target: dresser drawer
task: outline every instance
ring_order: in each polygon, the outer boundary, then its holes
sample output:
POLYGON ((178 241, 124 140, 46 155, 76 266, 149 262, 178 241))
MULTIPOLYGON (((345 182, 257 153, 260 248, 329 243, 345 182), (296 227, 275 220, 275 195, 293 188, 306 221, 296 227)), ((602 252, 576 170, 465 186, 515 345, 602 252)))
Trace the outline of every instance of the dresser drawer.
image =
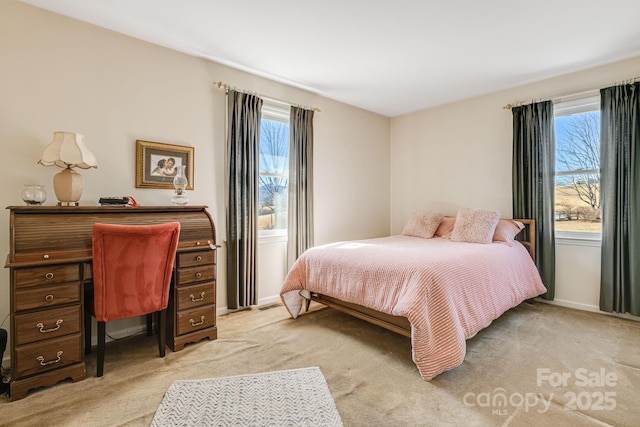
POLYGON ((48 339, 80 332, 81 328, 81 305, 50 309, 24 314, 15 315, 16 346, 48 339))
POLYGON ((215 264, 215 251, 211 250, 205 250, 203 251, 184 252, 177 255, 177 268, 189 267, 198 265, 215 264))
POLYGON ((182 312, 178 312, 177 317, 178 321, 177 330, 177 335, 185 334, 210 327, 215 326, 215 304, 197 309, 182 312))
POLYGON ((179 286, 187 284, 214 280, 215 276, 215 270, 213 265, 205 265, 201 266, 192 267, 184 268, 178 268, 176 276, 176 285, 179 286))
POLYGON ((50 307, 63 304, 75 302, 79 302, 81 297, 81 282, 53 285, 36 286, 28 288, 18 289, 15 293, 15 303, 16 311, 20 311, 38 308, 50 307))
POLYGON ((79 264, 71 264, 67 265, 55 265, 25 269, 17 269, 14 271, 15 277, 15 281, 14 283, 17 288, 31 286, 39 284, 50 284, 77 281, 80 281, 80 269, 79 264))
POLYGON ((16 359, 14 363, 16 368, 14 377, 19 378, 34 374, 48 371, 76 363, 82 362, 83 351, 82 346, 82 334, 77 334, 16 347, 15 350, 16 359))
POLYGON ((215 296, 215 282, 209 282, 205 283, 177 288, 177 302, 176 306, 178 311, 206 305, 215 304, 216 299, 215 296))

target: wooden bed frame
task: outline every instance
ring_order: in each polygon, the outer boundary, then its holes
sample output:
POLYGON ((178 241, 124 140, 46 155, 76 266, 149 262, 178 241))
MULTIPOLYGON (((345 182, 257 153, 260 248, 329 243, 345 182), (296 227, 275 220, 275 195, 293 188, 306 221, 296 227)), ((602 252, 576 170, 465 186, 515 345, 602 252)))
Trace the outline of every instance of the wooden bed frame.
MULTIPOLYGON (((329 307, 340 311, 405 336, 411 337, 411 326, 407 318, 400 316, 394 316, 381 312, 356 304, 345 302, 336 298, 317 293, 311 293, 311 297, 306 304, 307 311, 312 300, 329 307)), ((521 231, 516 237, 527 249, 531 257, 535 261, 535 229, 535 220, 531 219, 515 219, 524 224, 526 230, 521 231)))

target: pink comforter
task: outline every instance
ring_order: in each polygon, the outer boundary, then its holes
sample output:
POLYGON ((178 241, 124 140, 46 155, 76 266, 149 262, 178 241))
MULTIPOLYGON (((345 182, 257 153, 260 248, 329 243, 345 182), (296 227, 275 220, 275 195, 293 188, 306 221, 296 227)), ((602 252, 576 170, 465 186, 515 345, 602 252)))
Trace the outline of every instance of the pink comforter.
POLYGON ((439 374, 462 364, 466 351, 466 339, 474 335, 506 311, 526 300, 546 292, 534 263, 524 246, 517 242, 510 246, 505 243, 480 244, 455 242, 441 238, 427 239, 404 236, 393 236, 381 238, 335 243, 309 249, 296 261, 287 276, 281 291, 281 297, 292 317, 296 318, 302 306, 301 290, 323 294, 389 314, 407 317, 412 327, 412 356, 423 378, 428 381, 439 374))

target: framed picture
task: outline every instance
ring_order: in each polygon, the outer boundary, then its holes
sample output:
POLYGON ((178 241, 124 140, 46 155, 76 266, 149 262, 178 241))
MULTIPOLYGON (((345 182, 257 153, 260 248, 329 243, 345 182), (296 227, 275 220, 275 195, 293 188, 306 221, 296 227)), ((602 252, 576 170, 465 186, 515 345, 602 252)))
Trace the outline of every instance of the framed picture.
POLYGON ((187 190, 192 190, 194 185, 193 181, 194 165, 194 148, 192 147, 139 140, 136 141, 136 188, 162 188, 173 189, 173 180, 180 169, 184 168, 184 173, 187 179, 187 190))

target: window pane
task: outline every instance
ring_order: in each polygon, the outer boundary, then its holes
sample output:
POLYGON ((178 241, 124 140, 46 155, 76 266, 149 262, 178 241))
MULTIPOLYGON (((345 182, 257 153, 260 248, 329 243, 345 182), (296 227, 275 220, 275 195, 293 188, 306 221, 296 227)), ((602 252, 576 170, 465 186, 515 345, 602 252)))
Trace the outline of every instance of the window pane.
POLYGON ((555 117, 556 139, 556 158, 555 225, 557 231, 592 232, 601 232, 599 156, 600 150, 600 115, 599 110, 581 113, 555 117))
POLYGON ((287 230, 288 182, 289 124, 263 118, 261 122, 260 157, 259 195, 259 221, 258 226, 259 230, 287 230))

